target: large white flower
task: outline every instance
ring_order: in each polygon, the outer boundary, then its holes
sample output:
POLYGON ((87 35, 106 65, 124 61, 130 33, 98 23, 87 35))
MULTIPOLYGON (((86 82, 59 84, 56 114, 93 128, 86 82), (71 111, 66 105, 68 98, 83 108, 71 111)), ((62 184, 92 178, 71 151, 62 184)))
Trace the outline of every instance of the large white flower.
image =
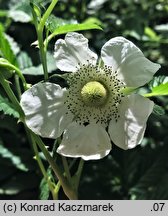
POLYGON ((25 121, 28 127, 35 133, 43 137, 56 138, 63 134, 62 142, 56 151, 64 156, 75 157, 81 157, 85 160, 94 159, 99 159, 107 155, 111 149, 111 140, 118 146, 123 149, 133 148, 140 143, 144 135, 147 120, 153 109, 154 105, 152 101, 137 94, 126 94, 126 88, 131 87, 136 88, 141 86, 150 81, 155 73, 161 66, 151 62, 144 56, 140 49, 135 46, 132 42, 122 37, 116 37, 111 39, 102 47, 101 54, 102 63, 100 67, 97 63, 97 55, 88 48, 88 41, 82 34, 74 33, 69 33, 65 36, 65 40, 60 39, 56 42, 54 55, 56 59, 57 68, 68 73, 67 78, 68 88, 61 88, 59 85, 47 82, 45 83, 38 83, 24 93, 21 98, 21 105, 25 114, 25 121))

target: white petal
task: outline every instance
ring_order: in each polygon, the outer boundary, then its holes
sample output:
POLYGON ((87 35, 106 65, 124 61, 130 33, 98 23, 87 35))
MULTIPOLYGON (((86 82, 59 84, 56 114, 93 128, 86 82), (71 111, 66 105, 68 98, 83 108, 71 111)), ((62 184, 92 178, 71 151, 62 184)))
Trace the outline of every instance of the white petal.
POLYGON ((79 63, 86 64, 88 64, 88 61, 95 65, 97 61, 97 55, 88 48, 88 39, 87 39, 81 34, 76 33, 74 32, 70 32, 72 33, 67 33, 65 37, 65 40, 60 39, 56 41, 55 48, 54 56, 56 59, 56 64, 59 69, 63 71, 71 72, 75 72, 79 63))
POLYGON ((60 136, 67 125, 68 124, 72 122, 72 120, 73 116, 69 114, 68 115, 66 114, 67 110, 65 106, 64 105, 64 97, 66 93, 66 89, 63 89, 58 85, 50 83, 38 83, 31 88, 25 92, 22 95, 20 104, 25 114, 25 121, 28 127, 35 133, 43 137, 54 138, 56 138, 60 136))
POLYGON ((160 65, 152 62, 146 58, 145 57, 139 48, 135 46, 132 42, 122 37, 115 37, 104 44, 103 48, 102 46, 101 56, 105 64, 109 66, 112 66, 114 71, 118 71, 119 78, 128 86, 131 87, 138 87, 143 85, 150 81, 154 75, 160 67, 160 65))
POLYGON ((123 149, 128 149, 133 148, 137 145, 140 144, 143 138, 146 127, 146 122, 153 109, 154 103, 148 99, 143 97, 139 95, 131 95, 121 104, 120 111, 120 117, 117 122, 115 120, 111 120, 110 124, 109 125, 109 133, 112 141, 119 147, 123 149))
POLYGON ((65 131, 63 137, 63 139, 60 145, 57 150, 57 152, 65 156, 72 157, 80 157, 84 159, 84 160, 99 159, 105 157, 110 152, 111 148, 111 144, 110 139, 107 133, 104 128, 100 125, 96 124, 90 124, 86 126, 78 125, 77 123, 73 122, 65 131))

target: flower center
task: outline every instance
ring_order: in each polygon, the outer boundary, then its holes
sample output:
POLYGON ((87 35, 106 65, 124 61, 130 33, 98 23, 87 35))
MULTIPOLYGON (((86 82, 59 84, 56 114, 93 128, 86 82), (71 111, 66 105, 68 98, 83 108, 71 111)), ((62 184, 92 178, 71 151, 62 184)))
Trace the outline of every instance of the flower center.
POLYGON ((104 86, 104 85, 97 81, 91 81, 87 83, 86 83, 81 90, 81 95, 83 102, 87 105, 91 107, 95 107, 99 106, 100 107, 106 103, 108 94, 107 91, 107 90, 104 86))
POLYGON ((99 65, 85 64, 78 66, 76 73, 69 73, 67 76, 67 82, 69 86, 67 90, 67 95, 64 103, 66 104, 68 111, 67 113, 70 112, 74 115, 74 120, 80 124, 86 125, 92 122, 99 123, 107 127, 109 122, 112 119, 118 120, 119 116, 119 107, 124 96, 121 90, 125 88, 125 84, 119 79, 116 72, 112 70, 112 67, 104 65, 100 69, 99 65))

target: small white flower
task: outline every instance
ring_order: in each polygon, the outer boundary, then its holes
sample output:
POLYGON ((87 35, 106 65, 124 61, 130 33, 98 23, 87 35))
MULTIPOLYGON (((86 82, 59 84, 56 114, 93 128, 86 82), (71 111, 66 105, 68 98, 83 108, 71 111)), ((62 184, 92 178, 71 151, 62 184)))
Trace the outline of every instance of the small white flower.
POLYGON ((88 41, 82 34, 74 33, 69 33, 65 36, 65 40, 60 39, 56 42, 54 55, 56 59, 56 63, 58 68, 63 71, 69 72, 67 80, 69 88, 61 88, 59 85, 47 82, 45 83, 38 83, 24 93, 21 98, 21 105, 25 114, 25 121, 28 127, 35 133, 43 137, 56 138, 63 134, 62 142, 56 151, 63 155, 71 157, 81 157, 85 160, 94 159, 99 159, 109 154, 111 147, 111 140, 118 146, 123 149, 133 148, 140 143, 144 135, 147 120, 153 109, 153 102, 137 94, 124 94, 124 90, 128 87, 138 88, 150 81, 155 73, 161 65, 153 63, 144 57, 143 53, 133 43, 122 37, 116 37, 110 40, 102 47, 101 54, 101 58, 104 64, 103 66, 97 66, 97 55, 88 48, 88 41))

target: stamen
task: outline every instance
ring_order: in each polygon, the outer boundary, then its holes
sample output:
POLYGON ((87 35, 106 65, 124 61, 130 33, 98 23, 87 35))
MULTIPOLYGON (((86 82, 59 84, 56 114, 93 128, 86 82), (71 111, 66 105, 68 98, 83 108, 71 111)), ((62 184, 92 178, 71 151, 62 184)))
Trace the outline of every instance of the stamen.
POLYGON ((74 119, 80 124, 86 125, 91 122, 100 123, 107 127, 109 122, 113 117, 117 121, 120 116, 118 115, 119 110, 119 106, 123 99, 124 95, 121 91, 121 89, 125 88, 124 84, 117 76, 117 72, 112 70, 112 67, 106 65, 100 68, 96 65, 92 65, 89 61, 87 65, 83 64, 79 64, 75 73, 68 74, 68 78, 67 83, 68 81, 69 87, 66 99, 64 103, 66 104, 69 111, 74 115, 74 119))

